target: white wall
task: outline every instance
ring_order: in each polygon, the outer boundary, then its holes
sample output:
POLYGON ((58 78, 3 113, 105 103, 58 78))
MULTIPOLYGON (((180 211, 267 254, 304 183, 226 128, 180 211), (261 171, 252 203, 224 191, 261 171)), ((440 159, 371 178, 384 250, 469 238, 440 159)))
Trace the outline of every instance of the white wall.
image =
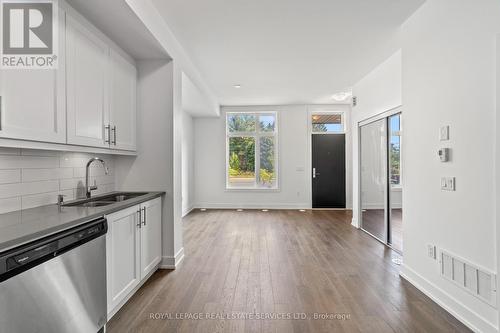
MULTIPOLYGON (((196 155, 195 178, 195 201, 197 207, 231 208, 235 207, 254 208, 309 208, 311 204, 310 147, 308 124, 308 107, 304 105, 295 105, 291 106, 227 107, 222 109, 220 118, 195 118, 195 139, 196 155), (279 190, 226 190, 225 155, 226 151, 225 124, 225 114, 228 111, 278 111, 279 141, 279 190)), ((340 111, 345 111, 349 108, 345 105, 335 107, 340 111)), ((350 160, 350 149, 346 153, 346 159, 350 160)), ((350 191, 350 180, 347 179, 347 190, 350 191)), ((351 197, 348 191, 347 199, 351 197)), ((347 143, 347 149, 351 145, 347 143)), ((349 140, 348 135, 345 140, 349 140)))
POLYGON ((98 187, 97 191, 92 191, 93 195, 114 191, 114 157, 110 155, 51 151, 0 147, 0 214, 2 213, 56 203, 58 194, 65 195, 64 201, 85 197, 85 166, 90 158, 97 156, 104 160, 109 171, 107 176, 101 163, 93 163, 90 172, 91 185, 96 180, 98 187))
MULTIPOLYGON (((401 51, 398 51, 357 83, 353 86, 353 93, 357 98, 357 104, 352 110, 351 119, 352 149, 353 183, 352 187, 353 207, 353 226, 360 227, 360 181, 359 176, 360 172, 359 165, 359 122, 367 119, 379 114, 395 108, 402 104, 401 83, 401 51)), ((403 118, 405 117, 403 109, 403 118)))
MULTIPOLYGON (((496 156, 495 167, 496 171, 495 175, 496 181, 496 244, 497 272, 500 266, 500 245, 499 243, 500 237, 500 177, 499 173, 500 167, 500 34, 497 34, 496 47, 496 106, 496 156)), ((500 304, 500 293, 497 293, 497 304, 500 304)), ((500 322, 500 310, 499 312, 499 324, 500 322)))
POLYGON ((183 122, 182 139, 182 216, 186 215, 194 207, 195 201, 195 183, 194 179, 195 157, 194 130, 194 122, 192 117, 188 112, 183 112, 182 118, 183 122))
POLYGON ((175 256, 177 252, 175 248, 174 230, 175 226, 174 217, 174 165, 173 161, 174 149, 174 106, 174 83, 173 79, 174 71, 173 61, 157 60, 159 61, 138 61, 138 81, 137 90, 138 96, 137 141, 138 156, 117 156, 115 164, 116 184, 118 189, 122 190, 151 191, 166 191, 163 203, 162 248, 163 254, 162 267, 171 268, 175 266, 175 256))
POLYGON ((206 83, 199 71, 173 33, 167 23, 160 14, 158 10, 150 0, 125 0, 125 1, 159 43, 166 51, 175 62, 175 65, 180 71, 178 75, 174 73, 175 81, 179 83, 179 89, 181 89, 182 81, 182 72, 189 78, 203 96, 203 102, 207 105, 202 109, 206 112, 204 116, 214 116, 219 115, 219 105, 217 99, 211 89, 206 83))
POLYGON ((405 192, 403 197, 404 243, 404 261, 403 274, 456 316, 478 331, 495 332, 498 324, 498 311, 439 276, 438 262, 427 256, 427 244, 434 244, 440 249, 444 249, 488 270, 496 271, 495 241, 495 154, 495 38, 500 29, 500 2, 496 0, 473 1, 439 0, 428 0, 403 26, 403 53, 402 62, 404 121, 403 151, 405 192), (445 192, 440 189, 440 176, 456 176, 456 192, 445 192), (448 145, 453 151, 453 160, 445 164, 438 161, 437 148, 448 145), (451 125, 450 142, 440 143, 438 137, 439 127, 451 125))

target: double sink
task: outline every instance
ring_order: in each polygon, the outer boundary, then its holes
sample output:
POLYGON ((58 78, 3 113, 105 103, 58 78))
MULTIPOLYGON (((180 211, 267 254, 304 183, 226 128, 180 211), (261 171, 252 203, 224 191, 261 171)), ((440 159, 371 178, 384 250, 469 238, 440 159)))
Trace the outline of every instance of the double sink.
POLYGON ((119 202, 125 201, 131 199, 147 194, 147 192, 119 192, 108 195, 93 198, 80 200, 67 203, 61 205, 64 207, 100 207, 105 206, 119 202))

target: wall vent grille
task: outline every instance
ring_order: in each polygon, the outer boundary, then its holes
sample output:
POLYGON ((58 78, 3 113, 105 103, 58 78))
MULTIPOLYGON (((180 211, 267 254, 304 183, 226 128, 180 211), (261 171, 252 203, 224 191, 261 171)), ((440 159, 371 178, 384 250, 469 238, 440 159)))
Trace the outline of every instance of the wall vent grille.
POLYGON ((446 251, 440 251, 439 259, 441 276, 451 281, 463 289, 492 306, 496 307, 496 288, 496 275, 465 260, 446 251))

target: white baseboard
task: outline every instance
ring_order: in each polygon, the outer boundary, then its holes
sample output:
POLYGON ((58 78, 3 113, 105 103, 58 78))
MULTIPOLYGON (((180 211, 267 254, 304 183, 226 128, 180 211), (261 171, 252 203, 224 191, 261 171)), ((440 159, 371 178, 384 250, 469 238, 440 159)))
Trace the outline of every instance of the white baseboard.
MULTIPOLYGON (((361 205, 363 205, 363 209, 378 209, 382 210, 386 208, 385 207, 384 203, 365 203, 365 202, 361 205)), ((394 209, 401 209, 403 208, 401 203, 392 203, 391 208, 394 209)))
POLYGON ((182 261, 184 258, 184 249, 183 247, 173 256, 163 256, 159 268, 162 269, 176 269, 182 261))
POLYGON ((276 204, 272 203, 199 203, 195 205, 196 208, 219 209, 239 209, 237 208, 246 209, 281 209, 285 210, 290 209, 311 209, 310 203, 304 203, 284 204, 280 203, 276 204))
POLYGON ((189 214, 189 213, 195 209, 195 206, 194 205, 190 205, 190 206, 183 210, 182 213, 182 217, 184 217, 189 214))
POLYGON ((356 218, 354 217, 353 216, 351 223, 352 226, 358 229, 360 228, 359 224, 356 218))
POLYGON ((458 301, 453 297, 414 271, 403 264, 401 268, 400 276, 406 280, 418 289, 451 314, 458 320, 475 332, 494 333, 499 333, 498 328, 478 314, 458 301))

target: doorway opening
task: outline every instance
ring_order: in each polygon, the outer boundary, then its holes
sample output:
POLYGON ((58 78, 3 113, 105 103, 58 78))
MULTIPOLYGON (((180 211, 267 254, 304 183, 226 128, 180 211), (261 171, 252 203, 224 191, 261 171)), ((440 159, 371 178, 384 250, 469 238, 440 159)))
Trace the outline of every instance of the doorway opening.
POLYGON ((402 239, 403 221, 402 192, 403 194, 401 153, 402 127, 402 114, 400 110, 360 123, 360 183, 361 217, 361 229, 399 252, 403 253, 403 243, 402 239))

